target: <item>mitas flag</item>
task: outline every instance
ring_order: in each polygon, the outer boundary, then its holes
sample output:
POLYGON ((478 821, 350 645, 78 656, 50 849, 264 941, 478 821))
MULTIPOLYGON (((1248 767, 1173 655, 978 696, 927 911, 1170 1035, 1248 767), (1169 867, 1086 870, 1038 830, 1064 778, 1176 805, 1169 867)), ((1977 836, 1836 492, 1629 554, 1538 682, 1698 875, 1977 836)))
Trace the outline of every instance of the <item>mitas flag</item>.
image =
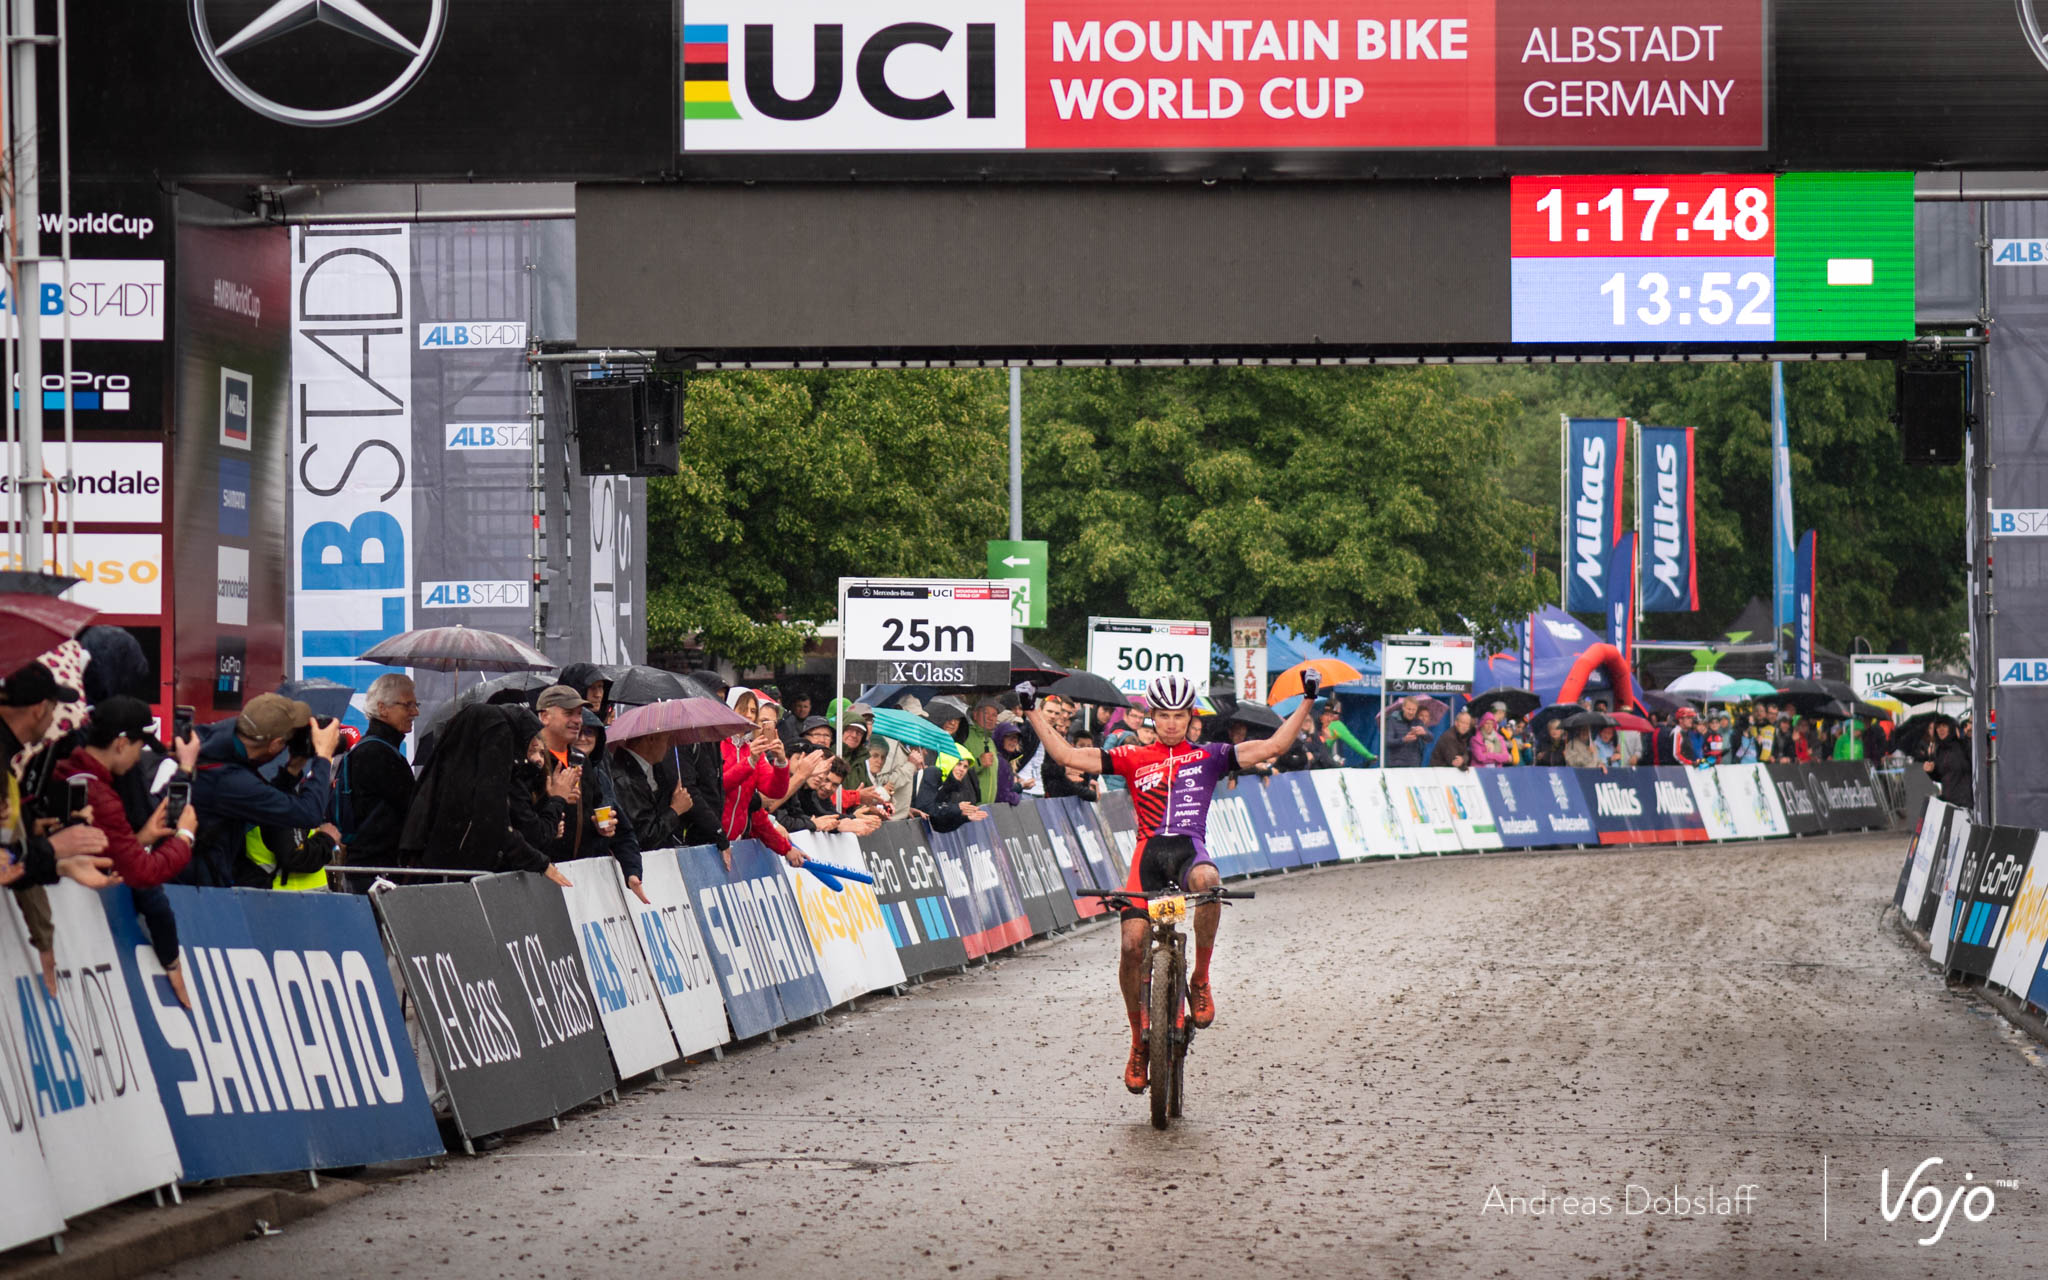
POLYGON ((1816 575, 1817 541, 1816 531, 1809 529, 1799 541, 1796 556, 1794 638, 1794 656, 1796 675, 1803 679, 1819 679, 1818 663, 1815 658, 1816 638, 1816 575))
POLYGON ((1610 587, 1608 554, 1622 533, 1626 429, 1627 419, 1567 419, 1563 459, 1565 506, 1562 516, 1561 551, 1567 585, 1566 610, 1592 614, 1605 608, 1610 587))
POLYGON ((1688 427, 1640 427, 1639 431, 1638 480, 1641 507, 1638 521, 1642 541, 1640 585, 1643 612, 1689 612, 1698 610, 1697 566, 1695 552, 1694 457, 1693 429, 1688 427))
MULTIPOLYGON (((1606 641, 1619 651, 1625 663, 1633 670, 1633 647, 1637 581, 1635 571, 1637 533, 1630 532, 1623 535, 1613 548, 1608 568, 1609 595, 1605 603, 1607 623, 1606 641)), ((1629 690, 1617 690, 1617 705, 1626 705, 1629 699, 1629 690)))

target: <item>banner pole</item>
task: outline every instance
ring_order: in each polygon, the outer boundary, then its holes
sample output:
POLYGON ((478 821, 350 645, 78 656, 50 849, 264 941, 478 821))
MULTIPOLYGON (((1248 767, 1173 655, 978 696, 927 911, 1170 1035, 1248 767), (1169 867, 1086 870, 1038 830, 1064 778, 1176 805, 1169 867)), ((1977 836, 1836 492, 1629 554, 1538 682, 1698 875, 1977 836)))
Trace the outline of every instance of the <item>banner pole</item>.
POLYGON ((840 633, 836 647, 836 678, 833 701, 841 702, 834 731, 836 740, 843 745, 843 734, 846 718, 846 659, 847 627, 846 620, 847 580, 841 577, 838 587, 838 617, 840 633))
POLYGON ((1560 610, 1569 613, 1569 485, 1568 480, 1569 414, 1560 413, 1560 529, 1559 554, 1560 610))

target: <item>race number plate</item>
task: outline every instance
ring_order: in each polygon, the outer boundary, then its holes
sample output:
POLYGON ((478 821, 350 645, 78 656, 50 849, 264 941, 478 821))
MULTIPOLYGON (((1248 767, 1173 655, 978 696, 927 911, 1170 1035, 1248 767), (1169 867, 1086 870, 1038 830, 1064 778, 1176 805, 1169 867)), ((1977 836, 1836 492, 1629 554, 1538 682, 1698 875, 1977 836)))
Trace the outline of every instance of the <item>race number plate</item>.
POLYGON ((1148 914, 1154 922, 1179 922, 1186 918, 1186 897, 1177 895, 1150 901, 1148 905, 1148 914))

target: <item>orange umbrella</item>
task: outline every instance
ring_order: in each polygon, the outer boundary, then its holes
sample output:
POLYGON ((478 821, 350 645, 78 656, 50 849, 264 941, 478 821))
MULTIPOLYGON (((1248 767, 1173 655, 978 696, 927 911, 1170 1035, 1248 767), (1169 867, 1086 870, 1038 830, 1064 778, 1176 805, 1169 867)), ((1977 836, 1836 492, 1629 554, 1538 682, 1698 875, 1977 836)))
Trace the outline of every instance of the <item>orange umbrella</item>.
POLYGON ((1300 695, 1302 691, 1302 673, 1311 667, 1319 673, 1322 687, 1329 688, 1337 685, 1361 682, 1366 677, 1348 663, 1336 658, 1314 658, 1302 662, 1280 674, 1269 688, 1269 704, 1300 695))

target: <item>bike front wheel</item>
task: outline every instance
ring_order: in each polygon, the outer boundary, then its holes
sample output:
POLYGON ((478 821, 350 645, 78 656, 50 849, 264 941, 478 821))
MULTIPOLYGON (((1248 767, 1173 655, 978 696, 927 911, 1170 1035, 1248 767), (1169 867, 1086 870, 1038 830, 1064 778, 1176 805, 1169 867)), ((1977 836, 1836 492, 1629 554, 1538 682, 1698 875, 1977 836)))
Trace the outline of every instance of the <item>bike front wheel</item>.
POLYGON ((1171 945, 1155 944, 1152 950, 1150 980, 1148 990, 1148 1050, 1150 1062, 1149 1085, 1152 1125, 1158 1129, 1167 1129, 1171 1109, 1175 1069, 1174 1034, 1177 1009, 1174 1001, 1178 990, 1177 953, 1171 945))

